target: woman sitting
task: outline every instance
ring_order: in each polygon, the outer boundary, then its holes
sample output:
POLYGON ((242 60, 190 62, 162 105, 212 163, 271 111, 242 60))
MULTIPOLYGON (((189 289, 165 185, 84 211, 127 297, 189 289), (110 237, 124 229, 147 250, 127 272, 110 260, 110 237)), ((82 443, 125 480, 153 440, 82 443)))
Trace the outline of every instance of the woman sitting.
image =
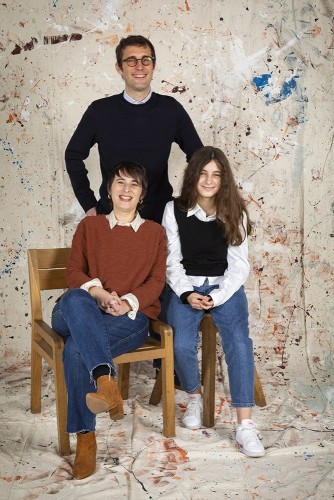
POLYGON ((67 429, 68 433, 77 433, 77 446, 72 475, 79 480, 92 474, 96 468, 96 440, 95 433, 96 413, 108 412, 113 420, 123 418, 123 403, 115 378, 117 373, 112 358, 140 347, 147 339, 150 318, 156 319, 160 311, 159 296, 165 284, 166 258, 166 239, 164 230, 157 222, 141 219, 136 207, 141 204, 147 189, 147 179, 145 169, 140 165, 123 161, 113 169, 109 177, 108 191, 113 211, 109 214, 83 218, 78 226, 73 238, 72 248, 66 272, 69 289, 55 306, 52 315, 52 326, 65 340, 63 357, 65 377, 68 394, 68 408, 67 429))
POLYGON ((258 437, 258 432, 251 418, 251 409, 254 405, 254 362, 252 341, 249 337, 248 322, 248 305, 243 286, 249 274, 247 235, 251 232, 251 225, 245 204, 238 191, 228 160, 221 150, 213 147, 203 147, 194 154, 185 170, 180 197, 166 205, 162 223, 166 229, 168 242, 167 272, 166 313, 167 322, 174 328, 174 341, 175 368, 183 388, 189 395, 188 406, 183 418, 183 425, 190 429, 202 427, 202 406, 201 385, 197 355, 200 323, 205 313, 209 311, 220 334, 227 364, 232 404, 236 409, 238 423, 236 439, 247 456, 256 457, 264 455, 264 449, 258 437))

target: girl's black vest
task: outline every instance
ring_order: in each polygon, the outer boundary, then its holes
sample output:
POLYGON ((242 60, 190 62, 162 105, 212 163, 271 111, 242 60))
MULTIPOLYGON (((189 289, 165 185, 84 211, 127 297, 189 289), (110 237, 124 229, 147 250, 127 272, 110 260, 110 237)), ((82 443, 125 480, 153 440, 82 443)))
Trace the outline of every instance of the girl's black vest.
POLYGON ((222 227, 218 225, 216 221, 205 222, 200 220, 194 215, 187 217, 187 212, 180 210, 177 206, 174 200, 174 212, 177 224, 178 224, 181 248, 183 258, 182 263, 187 275, 194 276, 222 276, 225 272, 228 266, 227 259, 227 254, 228 244, 224 236, 224 231, 222 227))

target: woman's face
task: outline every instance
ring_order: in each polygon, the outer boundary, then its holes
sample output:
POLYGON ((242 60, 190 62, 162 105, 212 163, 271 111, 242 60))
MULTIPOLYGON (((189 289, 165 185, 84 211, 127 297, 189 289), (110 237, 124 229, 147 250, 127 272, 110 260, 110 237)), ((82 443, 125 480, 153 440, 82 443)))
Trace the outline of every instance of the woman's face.
POLYGON ((197 185, 197 191, 199 199, 206 199, 215 197, 219 190, 221 186, 221 171, 213 159, 202 169, 197 185))
POLYGON ((131 212, 135 213, 138 204, 141 198, 142 192, 142 185, 135 179, 125 174, 124 172, 120 171, 118 176, 116 175, 110 187, 109 193, 111 197, 113 205, 113 209, 125 212, 131 213, 131 212))

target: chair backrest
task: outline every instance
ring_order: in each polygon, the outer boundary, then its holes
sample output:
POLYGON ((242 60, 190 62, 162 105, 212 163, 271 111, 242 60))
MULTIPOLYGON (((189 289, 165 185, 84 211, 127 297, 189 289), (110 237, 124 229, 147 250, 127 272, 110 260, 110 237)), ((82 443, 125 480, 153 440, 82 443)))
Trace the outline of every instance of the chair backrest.
POLYGON ((32 321, 42 319, 41 290, 45 290, 62 289, 67 288, 66 276, 65 275, 66 267, 70 251, 70 248, 57 248, 53 249, 28 249, 28 263, 30 283, 31 306, 32 312, 32 321))

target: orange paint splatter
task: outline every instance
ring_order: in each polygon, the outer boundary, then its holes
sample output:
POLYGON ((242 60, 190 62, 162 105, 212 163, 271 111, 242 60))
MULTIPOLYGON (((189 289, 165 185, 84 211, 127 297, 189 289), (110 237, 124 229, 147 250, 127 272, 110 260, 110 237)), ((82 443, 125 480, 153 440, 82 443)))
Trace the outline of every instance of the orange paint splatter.
POLYGON ((284 236, 279 235, 275 236, 276 237, 270 239, 270 242, 273 243, 279 243, 284 244, 286 242, 287 238, 287 236, 284 236))
POLYGON ((260 212, 264 212, 260 204, 257 200, 255 200, 253 196, 249 194, 248 197, 249 200, 257 205, 257 207, 262 211, 260 212))
POLYGON ((312 28, 311 32, 313 36, 316 36, 320 34, 321 32, 322 31, 320 26, 316 25, 312 28))
POLYGON ((9 483, 13 481, 13 480, 16 481, 20 481, 26 479, 26 476, 20 476, 18 475, 14 477, 10 476, 5 476, 0 478, 3 480, 4 480, 4 481, 9 483))
POLYGON ((176 445, 174 441, 172 440, 165 440, 164 443, 164 447, 167 452, 172 452, 172 454, 168 457, 173 459, 171 460, 179 463, 183 463, 188 461, 187 452, 183 449, 176 445))
POLYGON ((270 479, 267 478, 262 475, 263 476, 258 476, 258 479, 266 482, 270 482, 270 479))
POLYGON ((110 35, 108 36, 102 36, 101 38, 97 38, 96 41, 99 42, 103 42, 114 47, 117 45, 118 45, 119 39, 120 38, 116 35, 110 35))

